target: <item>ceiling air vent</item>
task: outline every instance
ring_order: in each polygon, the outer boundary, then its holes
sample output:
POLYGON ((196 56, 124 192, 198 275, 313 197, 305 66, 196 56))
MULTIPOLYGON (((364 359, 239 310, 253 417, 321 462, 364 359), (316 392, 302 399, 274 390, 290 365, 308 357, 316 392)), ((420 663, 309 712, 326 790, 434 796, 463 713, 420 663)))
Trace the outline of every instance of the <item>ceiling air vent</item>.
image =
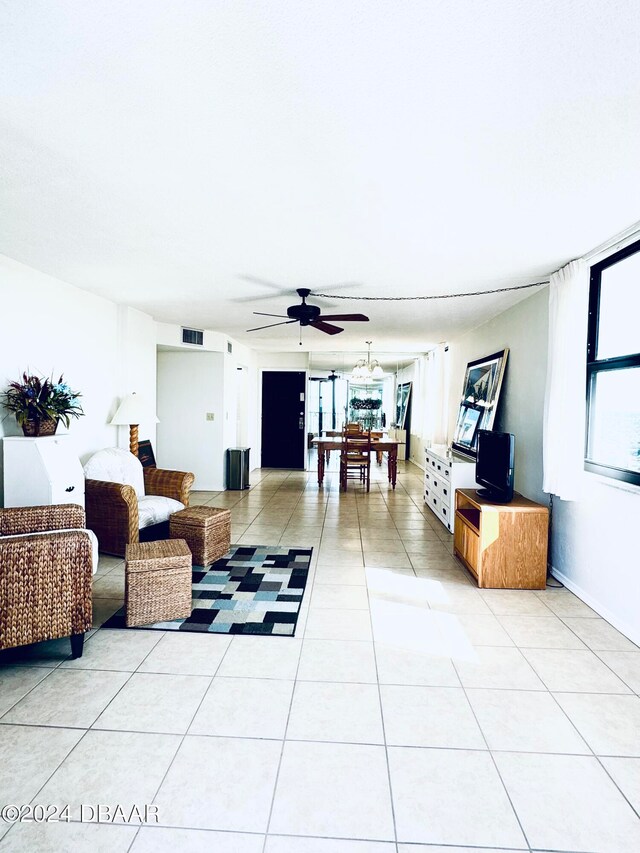
POLYGON ((203 331, 182 327, 182 343, 198 346, 203 346, 203 331))

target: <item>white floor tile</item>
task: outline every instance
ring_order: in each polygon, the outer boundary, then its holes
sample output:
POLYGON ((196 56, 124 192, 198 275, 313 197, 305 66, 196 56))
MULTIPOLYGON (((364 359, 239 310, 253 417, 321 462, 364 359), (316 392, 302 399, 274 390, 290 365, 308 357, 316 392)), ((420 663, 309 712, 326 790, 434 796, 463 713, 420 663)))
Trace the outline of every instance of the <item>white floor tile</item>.
POLYGON ((210 678, 201 676, 147 673, 134 673, 128 681, 101 714, 93 725, 94 729, 105 729, 182 734, 186 732, 210 683, 210 678))
POLYGON ((216 675, 222 676, 291 679, 295 678, 303 640, 286 637, 269 637, 270 643, 265 643, 264 637, 234 636, 216 675))
POLYGON ((601 762, 618 787, 636 811, 640 813, 640 758, 602 757, 601 762))
POLYGON ((388 750, 398 841, 404 842, 525 848, 526 844, 517 820, 489 753, 442 749, 415 749, 392 747, 388 750))
POLYGON ((138 829, 138 825, 129 826, 93 823, 49 822, 45 823, 21 823, 14 826, 2 846, 12 853, 73 853, 80 851, 91 851, 91 853, 127 853, 138 829))
POLYGON ((361 610, 337 610, 317 609, 310 607, 303 636, 307 639, 328 639, 366 641, 372 639, 370 612, 361 610))
POLYGON ((551 695, 546 692, 510 690, 468 689, 467 694, 490 749, 535 752, 548 752, 590 754, 590 750, 551 695))
POLYGON ((287 729, 287 739, 379 744, 384 743, 378 686, 371 684, 328 683, 323 682, 297 682, 287 729))
POLYGON ((127 681, 131 674, 122 672, 107 672, 73 671, 57 669, 38 685, 2 718, 2 722, 20 723, 34 725, 64 726, 86 728, 90 726, 127 681))
POLYGON ((601 755, 610 755, 640 757, 640 698, 636 696, 593 694, 557 693, 556 698, 570 719, 595 753, 601 755))
POLYGON ((628 687, 636 693, 640 693, 640 652, 598 651, 598 656, 628 687))
POLYGON ((115 629, 103 629, 92 635, 85 643, 82 656, 78 658, 65 660, 61 665, 61 669, 88 670, 109 670, 134 671, 161 640, 164 632, 158 631, 142 631, 115 629))
POLYGON ((27 726, 1 725, 0 733, 0 805, 29 803, 49 777, 72 750, 82 737, 83 732, 73 729, 27 726))
POLYGON ((585 649, 585 644, 564 623, 559 617, 550 614, 546 616, 512 615, 503 615, 499 617, 500 623, 517 646, 523 648, 585 649))
POLYGON ((484 688, 530 690, 545 690, 543 683, 519 650, 515 648, 487 647, 477 647, 472 657, 467 657, 454 659, 455 666, 463 686, 469 688, 484 688))
POLYGON ((283 739, 286 728, 294 682, 274 679, 215 677, 200 706, 189 730, 189 734, 224 736, 233 737, 283 739))
POLYGON ((321 836, 336 838, 356 838, 386 841, 394 839, 394 834, 385 749, 381 746, 309 743, 289 741, 285 744, 269 829, 270 833, 321 836))
MULTIPOLYGON (((395 492, 376 464, 370 494, 353 486, 341 494, 336 471, 329 472, 320 493, 314 472, 253 471, 251 491, 198 493, 193 502, 232 508, 233 541, 314 546, 311 570, 295 638, 114 630, 89 632, 82 659, 71 661, 68 638, 0 652, 0 722, 0 801, 86 802, 152 802, 158 787, 161 827, 92 824, 0 826, 0 847, 10 850, 209 851, 234 853, 491 853, 549 847, 563 853, 623 853, 638 848, 637 819, 627 801, 640 810, 639 704, 640 651, 568 590, 481 590, 452 555, 453 538, 423 504, 421 472, 403 461, 395 492), (528 836, 526 841, 488 749, 499 762, 528 836), (396 851, 391 795, 399 834, 396 851)), ((122 606, 123 560, 106 558, 94 580, 94 615, 97 626, 122 606)))
POLYGON ((508 753, 495 753, 497 765, 532 848, 548 850, 595 851, 602 853, 633 853, 640 848, 640 821, 594 757, 508 753))
POLYGON ((369 607, 367 590, 365 586, 360 585, 330 584, 322 582, 316 579, 310 601, 310 606, 315 608, 330 609, 338 609, 363 610, 368 611, 369 607))
POLYGON ((585 645, 595 651, 628 651, 639 652, 638 647, 611 625, 603 619, 593 619, 565 616, 563 621, 574 633, 584 641, 585 645))
POLYGON ((225 830, 240 832, 266 832, 282 745, 280 741, 233 738, 201 737, 188 735, 183 742, 173 763, 155 799, 164 823, 176 826, 225 830))
POLYGON ((463 689, 459 688, 442 687, 390 686, 381 686, 381 696, 385 728, 386 742, 394 746, 446 747, 460 749, 486 749, 486 744, 463 689))
POLYGON ((208 830, 197 830, 156 827, 143 827, 138 834, 132 847, 130 853, 164 853, 164 851, 175 851, 175 853, 262 853, 264 841, 263 835, 228 832, 220 832, 208 830))
POLYGON ((549 690, 554 691, 597 693, 630 693, 629 689, 593 652, 586 650, 524 649, 523 653, 549 690))
POLYGON ((216 674, 220 663, 231 642, 231 637, 208 633, 203 636, 191 633, 165 632, 158 643, 141 663, 139 667, 139 672, 152 672, 189 675, 201 675, 212 676, 216 674))
POLYGON ((45 668, 13 666, 0 667, 0 717, 21 699, 43 679, 50 674, 51 669, 45 668))
POLYGON ((267 839, 265 853, 397 853, 395 844, 385 842, 340 840, 315 838, 289 837, 270 835, 267 839))
MULTIPOLYGON (((89 731, 60 766, 38 795, 40 802, 56 804, 69 804, 74 819, 79 819, 82 805, 105 804, 113 808, 120 803, 123 809, 155 803, 154 795, 180 743, 180 736, 140 733, 95 731, 89 731)), ((160 811, 160 821, 164 817, 160 811)))
POLYGON ((372 643, 352 641, 304 639, 297 680, 311 681, 376 683, 377 677, 372 643))

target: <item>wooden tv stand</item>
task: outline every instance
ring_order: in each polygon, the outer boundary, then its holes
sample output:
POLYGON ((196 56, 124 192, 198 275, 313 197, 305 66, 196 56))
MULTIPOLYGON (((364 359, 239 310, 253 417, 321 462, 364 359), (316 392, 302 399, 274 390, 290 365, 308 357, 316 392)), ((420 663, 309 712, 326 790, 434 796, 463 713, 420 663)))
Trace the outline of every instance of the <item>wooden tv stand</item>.
POLYGON ((548 508, 525 498, 516 493, 509 504, 496 504, 478 496, 476 490, 459 488, 456 492, 455 506, 454 553, 474 575, 480 588, 541 589, 546 587, 548 530, 548 508))

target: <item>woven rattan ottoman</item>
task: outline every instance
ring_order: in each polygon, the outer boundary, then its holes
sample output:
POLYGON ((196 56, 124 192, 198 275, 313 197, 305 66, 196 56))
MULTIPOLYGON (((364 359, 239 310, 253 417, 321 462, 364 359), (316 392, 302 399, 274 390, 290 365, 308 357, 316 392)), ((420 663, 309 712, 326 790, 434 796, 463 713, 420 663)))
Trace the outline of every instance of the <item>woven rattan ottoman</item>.
POLYGON ((187 542, 193 556, 193 563, 201 566, 207 566, 224 555, 230 549, 230 537, 231 515, 229 510, 200 506, 193 506, 177 512, 170 516, 170 539, 181 538, 187 542))
POLYGON ((127 545, 125 563, 125 596, 126 626, 130 627, 171 620, 188 618, 192 611, 192 560, 189 548, 184 540, 175 539, 127 545))

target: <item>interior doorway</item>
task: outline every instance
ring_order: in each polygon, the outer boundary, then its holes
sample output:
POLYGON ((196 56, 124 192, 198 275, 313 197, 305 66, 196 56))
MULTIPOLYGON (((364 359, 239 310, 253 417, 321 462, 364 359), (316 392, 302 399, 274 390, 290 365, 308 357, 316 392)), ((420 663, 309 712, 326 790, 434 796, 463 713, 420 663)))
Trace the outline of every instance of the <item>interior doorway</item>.
POLYGON ((306 465, 305 395, 306 389, 306 374, 302 371, 262 371, 262 424, 261 428, 262 440, 261 465, 268 468, 305 469, 306 465))

